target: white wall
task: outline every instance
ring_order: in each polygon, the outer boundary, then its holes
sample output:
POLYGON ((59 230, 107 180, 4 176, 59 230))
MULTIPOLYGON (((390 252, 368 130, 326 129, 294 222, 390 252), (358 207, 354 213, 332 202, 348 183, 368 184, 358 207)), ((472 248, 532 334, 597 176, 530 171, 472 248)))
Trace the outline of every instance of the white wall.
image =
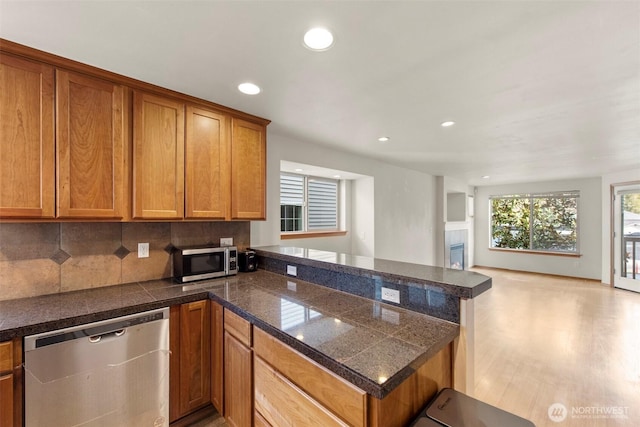
POLYGON ((611 213, 612 207, 610 194, 611 187, 616 185, 640 182, 640 169, 637 170, 620 172, 603 176, 602 181, 601 195, 602 199, 602 217, 601 238, 602 244, 601 281, 606 284, 611 284, 611 224, 612 218, 611 213))
POLYGON ((375 227, 374 178, 368 177, 355 180, 352 183, 352 201, 351 205, 352 211, 352 217, 357 219, 351 223, 351 235, 352 253, 359 255, 373 257, 375 253, 375 243, 374 239, 375 233, 375 227))
POLYGON ((600 177, 587 179, 517 184, 497 186, 483 186, 477 188, 475 200, 475 265, 586 278, 600 280, 602 276, 603 243, 602 186, 600 177), (580 258, 512 252, 492 251, 488 250, 490 233, 489 218, 489 196, 505 194, 562 191, 579 190, 579 236, 580 258))
MULTIPOLYGON (((281 160, 286 160, 357 173, 373 178, 374 191, 372 212, 374 220, 374 257, 426 264, 434 264, 434 255, 435 177, 424 173, 404 169, 375 160, 313 144, 298 141, 269 132, 267 141, 267 221, 252 221, 251 226, 251 246, 276 245, 291 245, 291 240, 280 241, 279 174, 281 160)), ((327 238, 327 243, 314 239, 304 239, 304 241, 316 240, 317 243, 306 243, 306 245, 329 245, 338 248, 351 247, 351 231, 346 238, 349 242, 340 242, 338 238, 327 238)), ((352 217, 352 223, 359 221, 357 217, 352 217)), ((368 214, 360 210, 359 215, 368 214)))

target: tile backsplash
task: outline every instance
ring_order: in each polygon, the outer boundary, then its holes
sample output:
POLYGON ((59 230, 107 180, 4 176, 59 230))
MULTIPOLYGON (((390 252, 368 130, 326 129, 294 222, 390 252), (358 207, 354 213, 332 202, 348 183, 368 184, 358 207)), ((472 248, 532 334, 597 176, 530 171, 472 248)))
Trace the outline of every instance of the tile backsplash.
POLYGON ((126 283, 171 277, 171 250, 172 246, 218 243, 221 237, 233 237, 235 245, 242 249, 248 247, 250 242, 250 222, 155 223, 0 223, 0 300, 7 300, 126 283), (137 258, 138 243, 149 243, 149 258, 137 258))

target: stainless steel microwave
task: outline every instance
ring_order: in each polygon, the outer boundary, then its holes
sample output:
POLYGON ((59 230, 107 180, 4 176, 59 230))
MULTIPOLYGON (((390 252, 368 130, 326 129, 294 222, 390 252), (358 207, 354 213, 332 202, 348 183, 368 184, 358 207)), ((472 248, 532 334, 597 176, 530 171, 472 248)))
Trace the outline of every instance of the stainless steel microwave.
POLYGON ((233 246, 190 246, 188 247, 175 247, 173 253, 173 276, 176 281, 182 283, 231 275, 238 273, 237 264, 237 247, 233 246))

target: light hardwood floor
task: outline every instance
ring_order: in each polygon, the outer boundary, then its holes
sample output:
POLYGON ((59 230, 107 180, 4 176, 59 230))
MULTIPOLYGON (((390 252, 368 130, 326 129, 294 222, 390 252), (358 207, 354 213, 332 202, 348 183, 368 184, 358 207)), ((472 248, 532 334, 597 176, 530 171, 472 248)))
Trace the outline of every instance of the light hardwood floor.
POLYGON ((550 426, 572 427, 611 426, 640 426, 640 294, 614 289, 594 281, 482 268, 472 269, 492 277, 493 288, 475 300, 476 322, 475 397, 493 405, 531 420, 539 427, 550 426), (553 422, 548 415, 549 406, 556 403, 564 404, 569 416, 562 422, 553 422), (606 414, 592 415, 598 411, 615 411, 623 416, 618 418, 606 414), (582 417, 572 417, 572 411, 577 411, 582 417))
MULTIPOLYGON (((640 427, 640 294, 610 288, 594 281, 484 268, 472 269, 493 278, 493 288, 475 300, 476 320, 476 358, 475 362, 476 384, 474 397, 493 405, 533 421, 537 427, 604 427, 615 426, 640 427), (548 409, 554 403, 564 404, 569 414, 564 421, 554 422, 549 418, 548 409), (620 411, 624 417, 616 418, 606 414, 590 415, 586 411, 620 411), (571 417, 574 410, 582 412, 582 418, 571 417)), ((197 427, 221 427, 227 425, 217 415, 210 419, 197 423, 197 427)))

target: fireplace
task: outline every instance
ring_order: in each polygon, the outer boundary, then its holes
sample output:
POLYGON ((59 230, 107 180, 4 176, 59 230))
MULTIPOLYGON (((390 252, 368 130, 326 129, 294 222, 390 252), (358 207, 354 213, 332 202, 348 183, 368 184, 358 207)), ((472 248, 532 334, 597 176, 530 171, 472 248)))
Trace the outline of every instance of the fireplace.
POLYGON ((449 268, 454 269, 461 270, 465 270, 465 263, 464 261, 465 257, 464 251, 465 247, 464 243, 459 243, 450 245, 449 250, 449 268))
POLYGON ((460 229, 458 230, 445 230, 444 243, 443 248, 444 258, 442 266, 446 268, 461 270, 464 270, 470 266, 468 239, 468 230, 464 229, 460 229))

